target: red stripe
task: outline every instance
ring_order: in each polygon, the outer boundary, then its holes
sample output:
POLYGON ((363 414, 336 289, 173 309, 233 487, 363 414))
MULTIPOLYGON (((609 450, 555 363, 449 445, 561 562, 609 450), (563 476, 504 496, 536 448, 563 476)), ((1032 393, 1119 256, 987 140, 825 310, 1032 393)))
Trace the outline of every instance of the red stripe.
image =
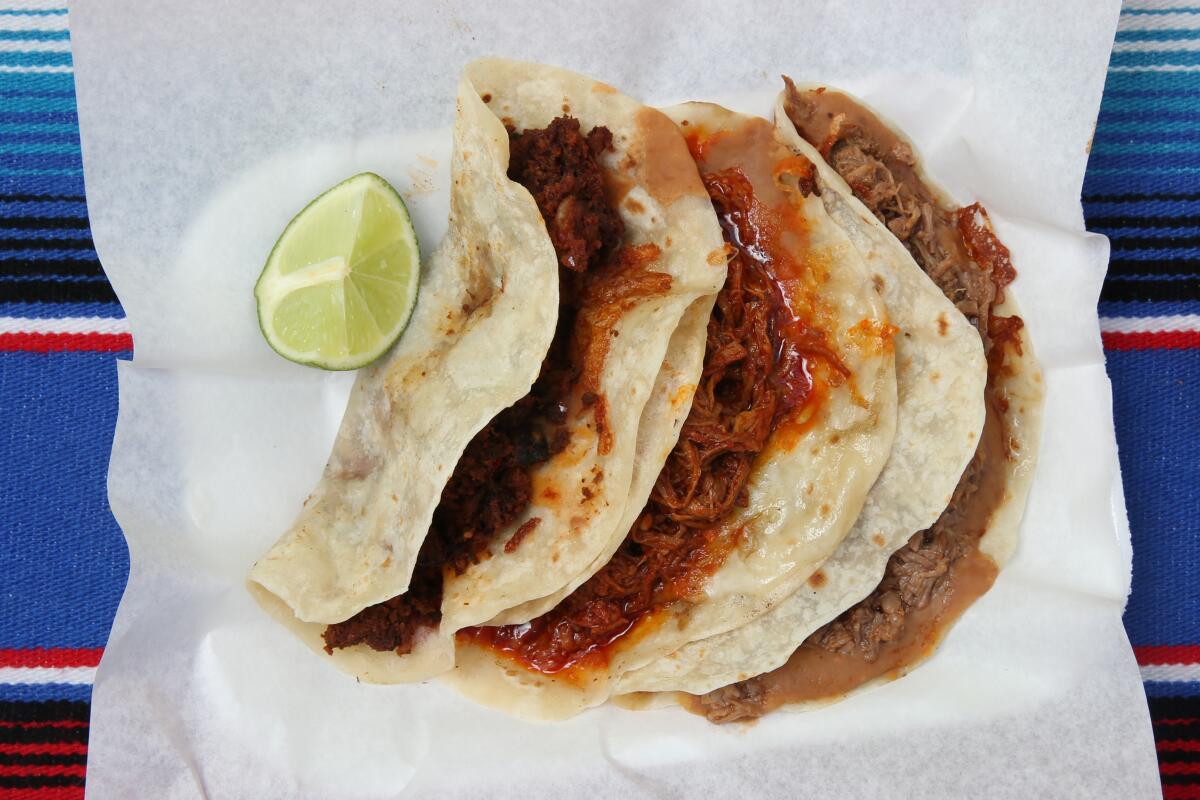
POLYGON ((1161 740, 1156 743, 1156 749, 1161 752, 1166 751, 1174 752, 1177 751, 1200 752, 1200 740, 1161 740))
MULTIPOLYGON (((88 726, 88 722, 75 720, 47 721, 22 721, 0 720, 0 728, 82 728, 88 726)), ((1159 720, 1160 725, 1165 721, 1159 720)))
POLYGON ((1200 721, 1198 718, 1165 718, 1161 719, 1156 719, 1153 721, 1155 725, 1160 726, 1189 725, 1200 721))
POLYGON ((1160 773, 1164 775, 1200 775, 1200 763, 1176 762, 1178 763, 1164 763, 1160 764, 1160 773))
POLYGON ((1162 786, 1164 800, 1200 800, 1200 785, 1168 785, 1162 786))
POLYGON ((36 788, 6 789, 5 800, 83 800, 84 794, 84 787, 40 787, 36 788))
POLYGON ((21 755, 74 755, 87 753, 87 744, 82 742, 43 743, 10 743, 0 742, 0 754, 21 755))
POLYGON ((20 332, 18 333, 0 333, 0 351, 19 351, 44 353, 67 351, 115 352, 133 350, 132 336, 128 333, 42 333, 20 332))
POLYGON ((1139 665, 1145 666, 1152 665, 1190 664, 1200 663, 1200 645, 1181 645, 1177 646, 1155 646, 1133 647, 1139 665))
POLYGON ((1102 341, 1105 349, 1117 351, 1152 349, 1189 349, 1200 348, 1200 331, 1155 331, 1153 332, 1102 332, 1102 341))
POLYGON ((96 667, 99 663, 104 648, 80 649, 54 648, 33 648, 31 649, 0 649, 0 667, 51 667, 58 668, 81 667, 96 667))
POLYGON ((73 765, 0 765, 0 776, 32 776, 41 777, 66 775, 84 777, 86 766, 81 764, 73 765))

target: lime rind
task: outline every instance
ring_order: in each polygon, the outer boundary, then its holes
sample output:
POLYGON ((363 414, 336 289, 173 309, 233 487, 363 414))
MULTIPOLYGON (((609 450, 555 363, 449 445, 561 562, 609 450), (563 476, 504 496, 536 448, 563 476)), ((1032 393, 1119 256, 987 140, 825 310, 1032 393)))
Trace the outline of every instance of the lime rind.
POLYGON ((374 361, 390 348, 405 330, 418 297, 420 277, 419 247, 404 200, 386 181, 373 173, 359 173, 319 195, 288 223, 269 255, 255 288, 260 328, 269 345, 282 356, 294 362, 330 370, 357 369, 374 361))

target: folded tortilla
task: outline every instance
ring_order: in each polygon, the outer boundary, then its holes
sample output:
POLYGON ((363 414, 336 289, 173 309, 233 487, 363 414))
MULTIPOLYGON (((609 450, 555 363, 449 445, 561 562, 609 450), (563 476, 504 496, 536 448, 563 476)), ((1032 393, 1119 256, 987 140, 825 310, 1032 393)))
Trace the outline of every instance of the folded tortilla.
MULTIPOLYGON (((896 381, 891 328, 880 292, 855 244, 835 222, 812 189, 813 165, 794 155, 776 136, 769 122, 706 104, 688 104, 665 111, 685 132, 711 193, 743 193, 722 218, 731 252, 760 277, 773 305, 771 342, 725 340, 721 325, 710 325, 705 361, 705 375, 751 359, 746 355, 766 348, 779 354, 764 384, 784 398, 792 391, 791 381, 811 380, 810 391, 794 406, 780 405, 764 444, 751 461, 743 494, 716 524, 695 531, 697 545, 666 583, 653 589, 663 597, 613 636, 578 647, 566 660, 527 649, 528 642, 552 649, 555 639, 585 635, 590 621, 611 626, 614 600, 605 599, 606 585, 658 532, 645 529, 645 510, 630 508, 622 524, 628 532, 609 562, 551 611, 523 625, 474 629, 459 636, 456 668, 444 678, 470 698, 526 718, 562 719, 606 700, 617 687, 617 678, 687 644, 746 624, 795 592, 841 542, 853 524, 890 451, 896 424, 896 381), (794 347, 807 355, 788 370, 778 371, 794 347), (579 609, 574 604, 593 594, 598 600, 579 609)), ((703 448, 712 423, 701 418, 689 435, 690 418, 674 453, 675 465, 694 457, 680 447, 703 448)), ((748 289, 727 283, 715 304, 722 315, 732 314, 748 289)), ((756 421, 735 416, 732 427, 714 439, 741 437, 756 421)), ((655 487, 656 503, 679 488, 661 472, 655 487)), ((697 397, 691 415, 711 413, 697 397)), ((721 384, 704 390, 722 394, 721 384)))
MULTIPOLYGON (((789 79, 776 107, 776 122, 795 150, 818 163, 825 201, 840 207, 835 216, 861 220, 870 246, 890 251, 912 271, 911 254, 957 308, 951 313, 972 325, 968 331, 986 354, 986 380, 981 386, 974 375, 959 388, 975 393, 969 404, 984 413, 969 460, 956 474, 949 503, 929 505, 937 511, 910 536, 901 525, 878 548, 853 533, 823 567, 820 586, 807 586, 767 614, 735 632, 698 643, 655 665, 657 670, 625 685, 634 688, 680 689, 700 696, 676 695, 688 707, 719 723, 759 716, 775 708, 810 709, 901 676, 928 657, 959 616, 992 585, 998 571, 1012 555, 1035 464, 1044 389, 1031 344, 1006 285, 1016 277, 1007 250, 994 235, 985 212, 977 206, 961 208, 923 172, 911 144, 860 101, 825 87, 798 89, 789 79)), ((939 429, 920 430, 922 416, 938 412, 952 396, 938 392, 913 393, 911 414, 902 412, 896 450, 873 492, 883 506, 902 506, 903 484, 889 482, 909 426, 917 438, 908 443, 913 452, 937 444, 962 455, 961 440, 946 438, 939 429)), ((926 336, 925 346, 932 349, 922 376, 899 371, 902 398, 906 382, 917 388, 937 375, 944 385, 954 343, 926 336)), ((930 475, 914 463, 908 474, 910 492, 930 475)), ((872 517, 870 501, 857 531, 872 517)), ((632 703, 658 702, 643 695, 632 703)))
POLYGON ((446 239, 426 267, 426 284, 452 287, 439 293, 425 290, 410 328, 386 363, 362 374, 324 479, 296 523, 250 574, 250 588, 268 610, 316 650, 329 649, 332 663, 366 681, 385 682, 420 680, 452 666, 454 631, 487 620, 508 607, 552 593, 590 564, 611 538, 624 512, 638 447, 651 459, 665 458, 679 426, 659 425, 638 431, 642 410, 658 383, 670 388, 676 418, 682 416, 699 375, 699 360, 678 365, 663 362, 673 335, 689 306, 710 300, 725 278, 721 234, 685 144, 670 120, 605 85, 557 68, 487 58, 468 65, 459 86, 450 225, 446 239), (534 196, 509 178, 509 131, 544 130, 562 116, 577 122, 580 133, 603 126, 611 135, 611 147, 601 154, 608 196, 623 225, 622 239, 598 278, 577 285, 578 307, 563 345, 582 362, 562 403, 562 442, 529 468, 531 495, 523 510, 468 563, 442 568, 438 618, 397 650, 361 643, 327 647, 326 625, 345 622, 405 593, 441 495, 460 456, 492 417, 530 392, 559 323, 559 265, 576 257, 557 250, 534 196), (348 472, 342 462, 370 452, 370 467, 348 472), (361 405, 372 408, 370 429, 356 423, 361 405), (482 280, 464 286, 464 276, 481 273, 482 280), (438 358, 442 349, 457 357, 438 358))

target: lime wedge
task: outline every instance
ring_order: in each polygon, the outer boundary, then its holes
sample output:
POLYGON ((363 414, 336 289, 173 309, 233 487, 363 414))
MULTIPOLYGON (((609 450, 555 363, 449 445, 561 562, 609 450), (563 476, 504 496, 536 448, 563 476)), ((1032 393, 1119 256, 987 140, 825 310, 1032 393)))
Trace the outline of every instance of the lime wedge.
POLYGON ((402 334, 416 301, 419 282, 419 247, 406 206, 398 193, 385 180, 372 173, 360 173, 340 183, 316 198, 287 225, 271 252, 254 289, 261 331, 269 344, 279 354, 292 361, 329 370, 345 370, 363 367, 380 357, 402 334))

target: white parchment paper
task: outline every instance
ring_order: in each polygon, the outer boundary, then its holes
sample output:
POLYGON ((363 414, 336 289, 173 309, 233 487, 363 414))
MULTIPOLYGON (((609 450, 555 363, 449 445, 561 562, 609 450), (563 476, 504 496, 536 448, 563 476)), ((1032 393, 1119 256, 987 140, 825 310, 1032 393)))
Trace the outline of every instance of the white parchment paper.
POLYGON ((1120 616, 1129 588, 1130 552, 1095 305, 1109 253, 1106 240, 1083 233, 1079 192, 1118 11, 1117 0, 818 3, 784 2, 428 3, 158 3, 147 0, 75 2, 71 22, 89 209, 97 251, 131 320, 137 355, 120 368, 120 413, 109 475, 110 500, 132 550, 131 577, 95 684, 87 788, 91 798, 694 797, 1155 797, 1158 783, 1147 709, 1120 616), (709 98, 765 116, 783 73, 851 88, 898 122, 922 147, 931 170, 962 200, 984 202, 1022 275, 1015 289, 1045 372, 1048 394, 1040 462, 1017 557, 926 666, 904 680, 816 713, 774 715, 749 728, 717 727, 677 710, 636 713, 606 707, 556 726, 519 723, 466 702, 438 684, 402 687, 360 686, 322 662, 260 612, 243 589, 244 572, 284 529, 321 472, 352 380, 285 363, 268 349, 257 332, 251 290, 264 258, 286 221, 320 190, 359 170, 376 170, 405 194, 427 253, 445 228, 447 165, 455 80, 463 61, 483 53, 545 61, 586 72, 654 103, 709 98))

